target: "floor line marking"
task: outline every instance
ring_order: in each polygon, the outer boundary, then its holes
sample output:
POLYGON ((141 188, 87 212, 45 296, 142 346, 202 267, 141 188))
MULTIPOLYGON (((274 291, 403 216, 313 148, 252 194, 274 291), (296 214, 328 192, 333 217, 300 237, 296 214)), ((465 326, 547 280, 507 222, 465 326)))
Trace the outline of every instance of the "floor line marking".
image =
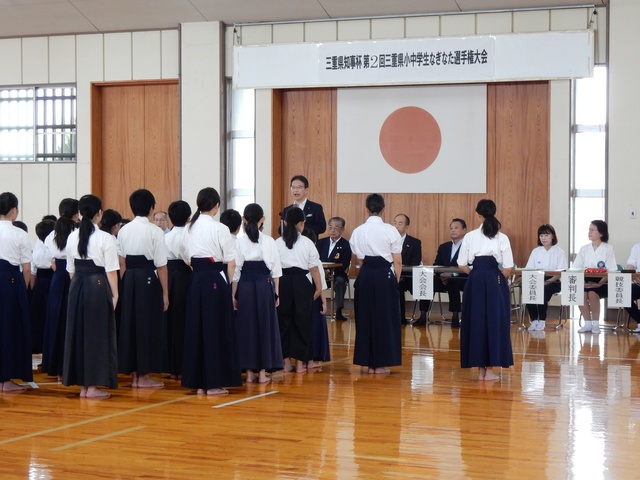
POLYGON ((108 419, 130 414, 145 410, 178 402, 192 399, 195 397, 187 395, 187 396, 176 398, 155 404, 151 405, 147 405, 132 409, 103 416, 85 420, 70 424, 52 428, 16 437, 10 438, 0 441, 0 445, 8 444, 14 442, 39 436, 71 428, 101 421, 108 419))
POLYGON ((223 408, 224 407, 237 404, 248 401, 267 396, 275 394, 280 392, 274 390, 266 393, 248 397, 230 402, 225 403, 223 404, 212 406, 213 409, 223 408))
POLYGON ((50 449, 52 451, 59 451, 80 446, 98 441, 117 436, 136 431, 147 427, 145 426, 137 426, 133 427, 119 431, 95 437, 81 441, 50 449))

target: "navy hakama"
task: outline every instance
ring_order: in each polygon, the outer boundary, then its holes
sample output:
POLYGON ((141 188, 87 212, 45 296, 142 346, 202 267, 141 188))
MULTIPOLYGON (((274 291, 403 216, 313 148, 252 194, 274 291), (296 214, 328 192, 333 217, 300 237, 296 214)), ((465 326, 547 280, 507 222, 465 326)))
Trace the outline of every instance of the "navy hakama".
POLYGON ((280 279, 279 288, 279 305, 277 309, 283 357, 287 358, 291 357, 304 362, 312 360, 310 344, 312 327, 312 308, 315 289, 313 284, 307 278, 308 271, 297 267, 283 268, 283 275, 280 279))
POLYGON ((135 372, 140 376, 152 373, 161 373, 163 369, 163 352, 165 352, 164 334, 166 329, 164 325, 165 320, 162 287, 156 273, 154 262, 143 255, 126 256, 126 270, 123 277, 122 286, 120 331, 118 337, 118 372, 124 374, 135 372))
POLYGON ((473 262, 473 268, 465 286, 460 338, 461 360, 461 368, 480 367, 490 367, 494 366, 509 367, 514 364, 513 359, 510 331, 510 308, 509 287, 507 281, 498 267, 496 259, 491 256, 476 256, 473 262))
POLYGON ((230 284, 221 275, 225 265, 210 258, 191 258, 193 273, 188 293, 182 380, 182 387, 207 390, 215 388, 238 386, 242 385, 241 369, 238 357, 237 341, 230 284))
POLYGON ((42 353, 43 349, 43 343, 46 314, 46 310, 47 300, 54 271, 50 268, 37 270, 36 279, 29 298, 31 325, 32 349, 32 353, 42 353))
POLYGON ((314 300, 312 310, 312 328, 310 345, 312 361, 330 361, 330 351, 327 325, 326 320, 326 314, 320 313, 322 309, 322 300, 319 298, 314 300))
POLYGON ((19 267, 12 265, 5 260, 0 260, 0 383, 13 379, 21 379, 28 382, 33 381, 31 353, 31 340, 29 310, 27 291, 23 275, 19 267))
POLYGON ((118 388, 117 367, 116 332, 112 295, 104 267, 99 267, 91 260, 83 260, 75 259, 75 271, 70 287, 69 295, 62 381, 64 385, 96 386, 100 385, 110 388, 118 388))
POLYGON ((175 375, 180 375, 182 372, 182 366, 184 351, 184 337, 186 314, 187 294, 192 272, 191 267, 181 260, 168 260, 167 266, 168 274, 168 282, 169 306, 166 312, 166 351, 165 358, 166 366, 164 370, 175 375))
POLYGON ((401 334, 400 301, 398 290, 398 283, 390 262, 381 257, 365 256, 362 266, 354 284, 354 304, 356 327, 356 333, 353 364, 372 368, 378 368, 401 365, 401 334))
POLYGON ((236 316, 240 365, 243 370, 259 371, 263 369, 269 372, 283 369, 283 359, 278 319, 275 303, 275 292, 270 270, 263 261, 246 261, 243 265, 240 279, 238 283, 236 295, 238 302, 237 318, 236 316))
POLYGON ((66 259, 60 259, 56 258, 55 261, 56 268, 52 278, 47 299, 46 316, 44 332, 43 345, 42 371, 51 376, 61 376, 63 369, 63 360, 68 296, 70 281, 70 277, 66 267, 67 263, 66 259))

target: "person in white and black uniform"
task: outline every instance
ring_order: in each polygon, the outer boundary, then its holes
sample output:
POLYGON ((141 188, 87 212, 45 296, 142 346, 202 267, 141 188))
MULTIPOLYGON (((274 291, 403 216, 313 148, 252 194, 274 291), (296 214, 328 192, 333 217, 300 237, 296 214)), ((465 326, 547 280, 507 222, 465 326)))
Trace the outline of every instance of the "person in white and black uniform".
POLYGON ((183 233, 191 215, 191 209, 188 203, 182 200, 171 202, 168 208, 168 214, 173 226, 171 230, 165 234, 165 242, 167 250, 168 261, 167 265, 168 277, 169 307, 166 312, 166 350, 165 361, 167 365, 165 369, 173 379, 181 379, 184 352, 184 335, 186 320, 186 307, 188 286, 191 280, 192 272, 189 259, 186 254, 183 242, 183 233))
POLYGON ((69 296, 62 382, 65 386, 80 385, 80 398, 107 399, 111 394, 96 387, 103 386, 114 389, 118 387, 118 380, 116 332, 114 311, 118 300, 118 277, 119 263, 115 239, 112 235, 101 230, 97 226, 102 216, 102 202, 96 195, 85 195, 79 201, 79 208, 82 218, 79 228, 70 234, 67 243, 67 269, 71 277, 69 296))
POLYGON ((191 283, 189 287, 187 302, 182 380, 182 386, 196 390, 198 394, 223 395, 229 393, 224 387, 242 386, 241 370, 239 360, 231 291, 231 280, 235 272, 236 242, 228 227, 214 220, 220 206, 220 197, 216 189, 208 187, 199 191, 197 198, 197 210, 190 223, 183 232, 183 241, 185 253, 190 260, 193 271, 191 283))
POLYGON ((163 362, 165 322, 164 312, 169 306, 168 293, 167 256, 164 231, 150 221, 155 207, 155 199, 152 193, 145 189, 139 189, 130 194, 129 203, 135 218, 120 229, 118 235, 120 267, 122 274, 121 310, 120 329, 118 340, 118 365, 119 373, 132 375, 132 388, 162 388, 163 382, 150 378, 150 373, 163 373, 163 362))
POLYGON ((30 296, 29 295, 31 325, 32 347, 32 353, 37 354, 42 353, 43 345, 44 328, 46 317, 46 304, 53 275, 52 263, 48 250, 44 244, 44 240, 53 230, 56 222, 52 220, 44 220, 36 224, 35 230, 38 240, 32 252, 30 296))
POLYGON ((282 234, 276 241, 283 271, 283 275, 280 280, 280 293, 278 313, 285 373, 293 370, 291 359, 295 359, 295 373, 302 373, 306 371, 306 363, 313 359, 310 346, 312 327, 312 311, 313 301, 322 294, 322 285, 318 267, 319 255, 314 243, 309 239, 301 235, 305 225, 305 217, 303 211, 299 208, 291 208, 287 212, 284 222, 284 228, 282 234))
POLYGON ((382 374, 389 373, 389 367, 401 365, 401 336, 400 299, 398 293, 398 285, 402 269, 402 240, 397 228, 383 222, 381 215, 385 207, 384 198, 378 194, 370 194, 366 200, 366 208, 369 214, 366 223, 356 228, 351 235, 350 244, 352 250, 362 264, 354 285, 355 289, 354 299, 356 326, 356 335, 353 364, 367 366, 369 374, 382 374))
POLYGON ((20 379, 30 383, 33 379, 31 353, 32 348, 30 330, 29 309, 26 286, 29 280, 32 256, 28 234, 11 223, 16 220, 18 213, 18 199, 12 192, 5 192, 0 195, 0 335, 2 339, 2 348, 0 348, 0 390, 4 393, 24 391, 24 387, 14 382, 13 379, 20 379))

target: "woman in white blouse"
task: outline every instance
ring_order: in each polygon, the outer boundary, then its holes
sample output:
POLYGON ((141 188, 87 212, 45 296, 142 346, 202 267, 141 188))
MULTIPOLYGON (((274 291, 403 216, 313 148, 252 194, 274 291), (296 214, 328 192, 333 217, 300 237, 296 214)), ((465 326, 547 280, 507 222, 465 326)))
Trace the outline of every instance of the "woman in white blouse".
MULTIPOLYGON (((548 224, 544 224, 539 227, 538 232, 538 247, 532 251, 526 266, 527 269, 535 269, 548 271, 555 270, 566 270, 568 264, 566 254, 561 248, 556 245, 558 241, 554 227, 548 224)), ((544 287, 544 304, 527 304, 527 309, 530 316, 531 324, 528 331, 544 331, 547 312, 548 303, 552 296, 561 291, 560 274, 552 276, 545 276, 544 287)))
MULTIPOLYGON (((591 242, 580 249, 572 267, 577 269, 588 268, 604 268, 608 271, 617 271, 617 264, 613 247, 607 243, 609 238, 607 223, 601 220, 595 220, 590 223, 588 236, 591 242)), ((599 277, 591 277, 585 276, 584 291, 584 304, 579 308, 586 324, 577 332, 584 333, 599 333, 600 299, 606 298, 608 293, 607 276, 599 277)))

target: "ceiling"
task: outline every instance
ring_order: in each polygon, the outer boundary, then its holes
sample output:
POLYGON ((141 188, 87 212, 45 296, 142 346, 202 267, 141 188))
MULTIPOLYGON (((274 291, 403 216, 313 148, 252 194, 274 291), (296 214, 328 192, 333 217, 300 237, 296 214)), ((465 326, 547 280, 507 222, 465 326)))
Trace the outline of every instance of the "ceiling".
POLYGON ((590 5, 605 6, 608 0, 368 0, 0 0, 0 38, 63 34, 70 34, 175 28, 182 22, 222 21, 227 24, 244 23, 354 18, 449 13, 458 13, 494 10, 590 5))

